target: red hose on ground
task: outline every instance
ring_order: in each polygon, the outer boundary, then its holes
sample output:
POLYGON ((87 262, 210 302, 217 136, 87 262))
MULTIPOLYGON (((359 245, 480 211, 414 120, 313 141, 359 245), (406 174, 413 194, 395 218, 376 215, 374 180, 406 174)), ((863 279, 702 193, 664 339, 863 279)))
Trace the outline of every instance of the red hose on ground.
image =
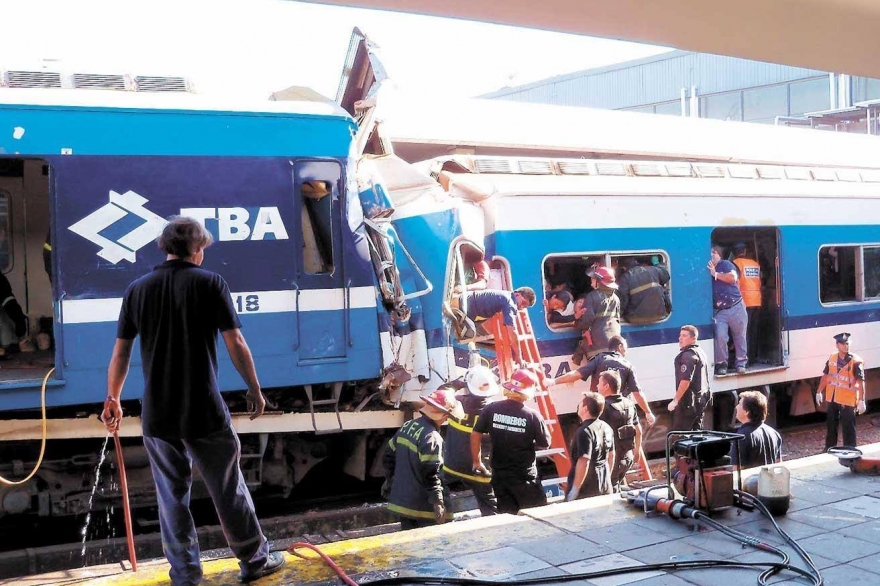
POLYGON ((343 582, 349 586, 360 586, 356 582, 351 579, 331 558, 320 550, 317 546, 303 542, 297 542, 288 547, 288 553, 304 559, 309 559, 296 551, 297 549, 304 548, 310 549, 319 555, 322 559, 337 575, 343 582))
POLYGON ((137 562, 132 527, 131 513, 130 508, 126 474, 120 440, 117 431, 114 435, 115 448, 117 456, 117 460, 120 476, 120 484, 122 495, 128 552, 133 571, 137 573, 137 562))

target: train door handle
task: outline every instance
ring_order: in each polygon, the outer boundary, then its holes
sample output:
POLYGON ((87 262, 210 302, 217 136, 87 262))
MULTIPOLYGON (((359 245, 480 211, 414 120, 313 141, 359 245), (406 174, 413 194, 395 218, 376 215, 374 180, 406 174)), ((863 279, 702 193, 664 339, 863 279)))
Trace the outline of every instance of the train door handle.
POLYGON ((349 347, 353 347, 353 340, 351 334, 351 291, 352 279, 347 279, 345 286, 345 333, 347 341, 349 347))
POLYGON ((293 350, 298 350, 300 343, 300 305, 300 295, 301 291, 297 284, 294 281, 293 286, 295 290, 295 319, 296 323, 295 330, 296 335, 293 346, 293 350))

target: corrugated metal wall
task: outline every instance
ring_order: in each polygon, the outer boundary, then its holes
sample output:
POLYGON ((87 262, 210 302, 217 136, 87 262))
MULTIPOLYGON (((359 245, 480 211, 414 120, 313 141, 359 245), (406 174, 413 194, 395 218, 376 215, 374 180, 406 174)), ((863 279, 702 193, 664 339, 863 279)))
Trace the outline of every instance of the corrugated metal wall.
POLYGON ((612 109, 618 109, 665 102, 679 99, 682 87, 696 86, 698 94, 705 95, 745 88, 775 84, 828 74, 821 71, 773 64, 730 57, 680 51, 673 51, 658 56, 556 77, 513 88, 505 88, 481 97, 568 106, 582 106, 612 109))

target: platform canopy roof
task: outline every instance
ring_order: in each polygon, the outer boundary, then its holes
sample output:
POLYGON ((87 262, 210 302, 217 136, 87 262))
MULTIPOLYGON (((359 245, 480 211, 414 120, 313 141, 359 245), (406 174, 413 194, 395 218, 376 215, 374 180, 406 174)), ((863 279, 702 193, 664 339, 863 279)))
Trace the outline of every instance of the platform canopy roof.
POLYGON ((880 0, 699 0, 544 0, 540 2, 523 0, 317 0, 322 3, 451 17, 647 43, 703 52, 876 78, 880 78, 880 60, 875 56, 880 43, 880 0))

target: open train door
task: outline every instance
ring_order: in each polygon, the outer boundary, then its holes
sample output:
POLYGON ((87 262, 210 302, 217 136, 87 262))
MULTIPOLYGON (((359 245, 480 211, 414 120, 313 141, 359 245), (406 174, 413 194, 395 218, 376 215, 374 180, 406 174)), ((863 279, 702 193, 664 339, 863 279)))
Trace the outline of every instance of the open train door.
MULTIPOLYGON (((749 317, 749 330, 747 335, 749 359, 747 372, 753 372, 786 367, 786 334, 783 316, 783 303, 779 237, 779 230, 774 227, 726 227, 715 229, 712 233, 712 244, 721 246, 725 251, 721 257, 737 264, 740 282, 760 283, 759 290, 743 294, 749 317)), ((735 363, 732 354, 729 364, 735 363)))

